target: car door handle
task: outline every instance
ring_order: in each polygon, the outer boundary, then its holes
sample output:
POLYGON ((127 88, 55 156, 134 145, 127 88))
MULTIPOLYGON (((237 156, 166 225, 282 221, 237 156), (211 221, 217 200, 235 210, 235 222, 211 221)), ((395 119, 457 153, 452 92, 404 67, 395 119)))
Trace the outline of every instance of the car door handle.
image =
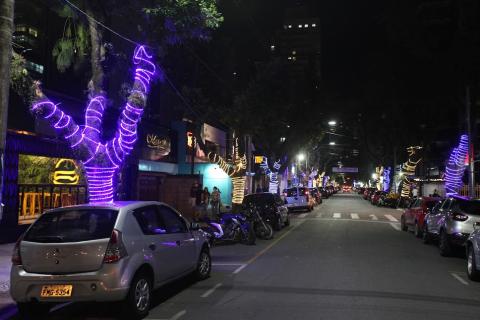
POLYGON ((154 251, 156 249, 156 245, 155 244, 151 244, 147 247, 151 250, 154 251))

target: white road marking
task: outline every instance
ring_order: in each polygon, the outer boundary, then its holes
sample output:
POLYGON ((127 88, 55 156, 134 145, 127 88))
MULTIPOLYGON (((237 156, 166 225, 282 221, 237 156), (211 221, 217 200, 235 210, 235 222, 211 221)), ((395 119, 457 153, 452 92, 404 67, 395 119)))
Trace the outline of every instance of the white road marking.
POLYGON ((459 275, 453 272, 450 272, 451 275, 457 280, 461 283, 465 285, 469 285, 470 284, 459 275))
POLYGON ((247 265, 248 264, 243 264, 232 272, 234 273, 232 274, 237 274, 243 270, 247 265))
POLYGON ((333 213, 333 218, 336 219, 340 219, 341 217, 341 213, 333 213))
POLYGON ((163 318, 146 318, 146 320, 177 320, 179 319, 187 313, 186 310, 183 310, 177 313, 173 316, 172 317, 167 319, 163 318))
POLYGON ((301 214, 297 217, 301 218, 305 218, 307 215, 307 213, 302 213, 304 214, 301 214))
POLYGON ((203 294, 202 293, 201 298, 206 298, 208 297, 215 292, 218 288, 222 286, 222 283, 219 283, 217 284, 212 288, 208 290, 203 294))
POLYGON ((354 219, 359 219, 359 215, 355 213, 351 213, 351 218, 354 219))
POLYGON ((212 263, 212 266, 241 266, 245 264, 242 263, 212 263))
POLYGON ((389 221, 398 222, 398 220, 394 217, 391 215, 387 214, 383 216, 389 220, 389 221))
POLYGON ((390 223, 390 224, 395 230, 400 231, 401 231, 401 228, 399 224, 397 223, 390 223))
POLYGON ((369 219, 374 220, 378 220, 378 217, 376 215, 372 214, 368 216, 371 218, 369 219))

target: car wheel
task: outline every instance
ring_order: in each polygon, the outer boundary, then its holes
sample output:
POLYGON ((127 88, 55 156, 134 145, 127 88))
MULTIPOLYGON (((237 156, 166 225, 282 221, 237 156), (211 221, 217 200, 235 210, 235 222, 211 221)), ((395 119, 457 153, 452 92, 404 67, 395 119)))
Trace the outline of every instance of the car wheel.
POLYGON ((288 214, 287 217, 287 218, 285 222, 285 226, 289 226, 290 224, 290 218, 288 214))
POLYGON ((282 226, 282 223, 281 216, 278 216, 276 220, 273 225, 273 229, 276 231, 277 231, 281 230, 282 226))
POLYGON ((151 302, 151 280, 149 276, 144 272, 140 272, 135 275, 131 283, 129 291, 124 305, 125 311, 125 319, 142 319, 148 315, 151 302))
POLYGON ((450 256, 452 253, 452 247, 447 234, 443 228, 440 232, 439 239, 439 243, 440 255, 446 257, 450 256))
POLYGON ((401 230, 406 232, 408 229, 408 228, 405 222, 405 218, 402 214, 401 221, 401 230))
POLYGON ((424 224, 422 232, 422 239, 424 244, 430 244, 431 242, 431 235, 428 230, 427 224, 424 221, 424 224))
POLYGON ((45 318, 48 314, 50 310, 51 306, 52 305, 47 303, 31 302, 25 302, 21 303, 17 303, 18 312, 22 319, 40 319, 45 318))
POLYGON ((414 230, 414 234, 417 238, 421 238, 422 236, 422 231, 419 225, 418 226, 418 221, 415 221, 414 230))
POLYGON ((247 245, 255 245, 256 241, 256 235, 255 228, 253 224, 250 224, 248 228, 247 234, 242 235, 242 242, 247 245))
POLYGON ((470 279, 474 281, 480 281, 480 273, 477 268, 476 264, 476 260, 473 246, 472 245, 468 245, 467 254, 467 274, 469 278, 470 279))
POLYGON ((201 252, 198 259, 197 266, 195 273, 195 275, 196 279, 201 281, 206 279, 210 276, 211 270, 211 256, 208 249, 204 248, 201 252))

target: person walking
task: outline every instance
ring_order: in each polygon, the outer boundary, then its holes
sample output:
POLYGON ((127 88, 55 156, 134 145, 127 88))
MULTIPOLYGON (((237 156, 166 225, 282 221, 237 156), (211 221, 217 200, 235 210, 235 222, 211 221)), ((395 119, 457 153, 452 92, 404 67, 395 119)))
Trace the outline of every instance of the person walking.
POLYGON ((202 210, 202 218, 204 218, 208 216, 208 206, 210 202, 210 193, 207 186, 203 189, 201 202, 202 210))
POLYGON ((220 193, 219 189, 215 186, 214 186, 213 190, 210 196, 210 203, 212 207, 212 216, 215 217, 219 215, 220 213, 220 193))

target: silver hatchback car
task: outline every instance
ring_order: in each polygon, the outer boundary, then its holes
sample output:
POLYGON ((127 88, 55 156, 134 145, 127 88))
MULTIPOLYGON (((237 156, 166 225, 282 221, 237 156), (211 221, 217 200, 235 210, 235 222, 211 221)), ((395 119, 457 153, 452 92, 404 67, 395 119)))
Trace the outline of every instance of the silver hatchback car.
POLYGON ((10 294, 17 303, 21 316, 35 318, 48 312, 54 303, 85 301, 116 301, 125 300, 124 306, 126 310, 123 314, 129 319, 142 318, 148 314, 153 290, 166 283, 193 272, 200 279, 206 279, 211 273, 211 260, 208 242, 204 234, 196 224, 190 224, 175 210, 161 202, 142 202, 119 202, 97 205, 92 204, 60 208, 46 212, 31 226, 17 243, 12 258, 11 283, 10 294))
POLYGON ((454 196, 446 199, 441 203, 434 207, 431 212, 426 215, 425 220, 423 233, 424 241, 427 242, 433 237, 437 237, 441 256, 448 256, 452 254, 452 250, 457 246, 464 246, 469 236, 474 230, 474 224, 480 221, 480 201, 476 200, 472 200, 458 196, 454 196))

